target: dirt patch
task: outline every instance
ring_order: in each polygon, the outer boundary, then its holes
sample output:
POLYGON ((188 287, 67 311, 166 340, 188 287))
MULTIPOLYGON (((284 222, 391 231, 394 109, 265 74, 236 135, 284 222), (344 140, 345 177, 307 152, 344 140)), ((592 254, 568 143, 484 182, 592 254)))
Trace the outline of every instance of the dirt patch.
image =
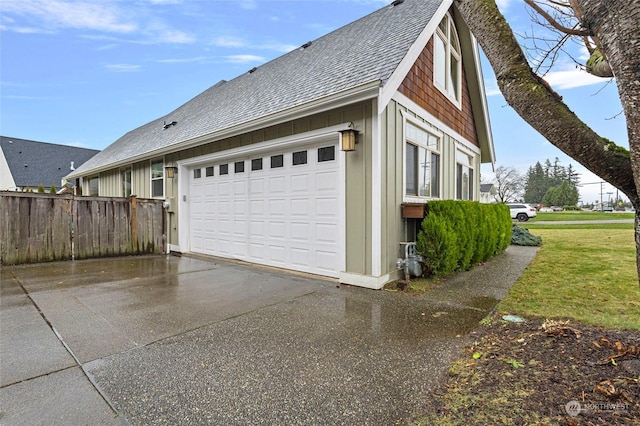
POLYGON ((450 370, 448 380, 433 392, 429 414, 417 420, 418 424, 477 424, 542 425, 549 424, 572 425, 640 425, 640 332, 602 329, 562 321, 546 322, 541 319, 530 319, 522 323, 506 322, 496 315, 471 334, 474 341, 450 370))

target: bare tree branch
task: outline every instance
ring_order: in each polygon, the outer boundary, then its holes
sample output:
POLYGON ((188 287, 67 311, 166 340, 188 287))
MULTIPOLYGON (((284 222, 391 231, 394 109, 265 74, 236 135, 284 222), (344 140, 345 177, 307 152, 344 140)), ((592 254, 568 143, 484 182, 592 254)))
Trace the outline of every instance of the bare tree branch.
POLYGON ((589 36, 589 32, 584 30, 580 30, 573 28, 569 28, 561 25, 550 15, 543 9, 533 0, 524 0, 527 5, 528 5, 544 18, 545 18, 547 22, 560 32, 570 35, 579 36, 589 36))

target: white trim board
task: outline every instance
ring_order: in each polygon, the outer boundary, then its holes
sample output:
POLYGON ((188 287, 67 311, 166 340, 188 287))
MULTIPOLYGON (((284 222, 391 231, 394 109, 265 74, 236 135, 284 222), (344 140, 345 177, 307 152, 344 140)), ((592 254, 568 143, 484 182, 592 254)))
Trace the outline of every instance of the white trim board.
MULTIPOLYGON (((452 137, 468 148, 479 154, 481 153, 480 148, 450 127, 448 126, 414 102, 400 92, 396 92, 392 99, 408 109, 427 122, 437 127, 440 131, 445 133, 449 136, 452 137)), ((405 115, 405 111, 401 111, 401 114, 405 115)))

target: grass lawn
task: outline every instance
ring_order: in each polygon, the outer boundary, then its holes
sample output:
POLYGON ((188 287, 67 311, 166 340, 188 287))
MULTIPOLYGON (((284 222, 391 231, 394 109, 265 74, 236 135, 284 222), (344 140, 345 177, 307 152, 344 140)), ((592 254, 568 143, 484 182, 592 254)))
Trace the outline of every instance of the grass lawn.
MULTIPOLYGON (((611 328, 640 330, 640 291, 636 269, 633 224, 613 225, 598 224, 579 227, 575 225, 547 227, 542 224, 538 227, 525 225, 535 235, 542 236, 543 244, 535 259, 500 304, 498 310, 519 315, 552 318, 570 318, 586 324, 611 328)), ((549 213, 556 216, 563 213, 549 213)))
POLYGON ((603 212, 581 211, 563 211, 561 212, 538 212, 536 217, 530 219, 529 222, 544 221, 564 221, 587 220, 609 220, 630 219, 634 219, 634 213, 630 212, 603 212))

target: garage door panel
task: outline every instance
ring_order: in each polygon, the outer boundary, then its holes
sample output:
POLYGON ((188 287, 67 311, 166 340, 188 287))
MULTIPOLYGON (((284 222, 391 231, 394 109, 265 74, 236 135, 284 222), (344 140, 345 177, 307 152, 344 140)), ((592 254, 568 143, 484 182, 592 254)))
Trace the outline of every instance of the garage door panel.
POLYGON ((310 231, 311 229, 308 223, 292 223, 290 228, 291 232, 290 233, 290 239, 294 242, 310 243, 312 238, 311 239, 310 231))
POLYGON ((291 247, 291 264, 297 267, 297 269, 305 270, 309 268, 310 259, 310 255, 309 250, 301 247, 291 247))
POLYGON ((338 179, 338 173, 334 171, 328 171, 326 172, 320 172, 316 174, 315 179, 315 187, 318 192, 328 192, 337 193, 338 191, 337 183, 338 179))
POLYGON ((338 228, 336 224, 328 223, 317 223, 316 226, 316 242, 321 243, 326 243, 335 245, 338 238, 338 228))
POLYGON ((335 271, 335 266, 337 263, 337 255, 335 251, 315 251, 315 258, 317 263, 316 265, 317 269, 324 271, 335 271))
POLYGON ((268 213, 269 217, 280 217, 284 218, 286 210, 286 199, 283 198, 277 199, 278 198, 269 200, 269 209, 268 213))
POLYGON ((295 198, 290 200, 290 214, 294 217, 298 216, 307 217, 309 214, 309 205, 310 201, 309 198, 295 198))
MULTIPOLYGON (((215 175, 197 178, 190 172, 189 211, 190 251, 240 259, 261 264, 338 277, 340 251, 339 204, 340 186, 338 164, 335 160, 319 162, 316 153, 318 147, 310 146, 307 150, 307 163, 294 165, 291 150, 267 153, 262 158, 261 169, 256 156, 227 160, 229 174, 219 175, 220 164, 207 164, 199 167, 213 167, 215 175), (271 156, 276 158, 272 168, 271 156), (235 166, 244 163, 244 169, 235 166)), ((296 152, 306 150, 297 148, 296 152)))
POLYGON ((262 196, 263 193, 264 195, 265 189, 265 182, 264 178, 260 178, 258 179, 251 179, 249 185, 249 192, 251 196, 262 196))
POLYGON ((337 222, 337 209, 336 207, 338 202, 337 197, 333 197, 329 198, 315 198, 315 213, 316 217, 322 218, 329 219, 333 222, 337 222))
POLYGON ((247 195, 248 183, 245 181, 236 181, 233 183, 234 191, 234 195, 237 196, 245 196, 247 195))
POLYGON ((285 222, 269 222, 269 231, 268 236, 270 240, 285 240, 288 236, 288 231, 287 233, 288 227, 285 222))
POLYGON ((306 174, 299 174, 291 175, 290 180, 290 189, 291 193, 307 193, 309 188, 309 175, 305 173, 306 174))
POLYGON ((274 177, 270 177, 268 182, 269 184, 269 193, 274 194, 280 194, 278 193, 284 194, 286 190, 286 180, 285 176, 276 176, 274 177))
POLYGON ((231 193, 231 183, 229 182, 221 182, 216 185, 212 188, 215 188, 215 192, 219 195, 225 197, 225 196, 229 196, 231 193))

